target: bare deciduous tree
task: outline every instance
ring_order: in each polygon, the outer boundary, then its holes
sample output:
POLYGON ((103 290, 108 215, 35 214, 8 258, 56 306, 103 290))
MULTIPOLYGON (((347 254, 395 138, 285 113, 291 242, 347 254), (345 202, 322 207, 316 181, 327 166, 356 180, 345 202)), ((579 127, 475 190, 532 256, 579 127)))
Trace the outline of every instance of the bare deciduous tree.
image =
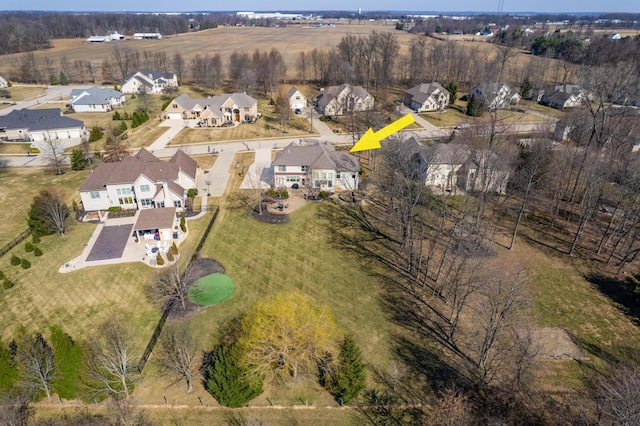
POLYGON ((117 400, 129 397, 135 374, 134 360, 137 354, 133 331, 111 316, 102 326, 98 336, 90 340, 89 346, 85 360, 87 375, 93 392, 101 396, 112 397, 117 400))
POLYGON ((17 346, 16 360, 21 373, 21 385, 32 395, 40 391, 45 392, 47 399, 51 399, 51 395, 52 391, 51 386, 55 376, 54 357, 52 348, 41 334, 31 335, 24 333, 20 336, 17 346))
POLYGON ((186 380, 187 388, 187 393, 191 393, 193 388, 192 385, 194 373, 196 372, 199 362, 198 351, 195 345, 192 334, 187 326, 179 326, 174 323, 164 327, 161 337, 155 350, 155 357, 163 370, 180 379, 186 380))
POLYGON ((629 425, 640 425, 640 370, 637 366, 621 366, 617 368, 609 375, 598 380, 596 385, 597 399, 599 403, 606 420, 612 424, 629 425))
POLYGON ((59 139, 54 133, 47 131, 45 133, 45 139, 40 146, 43 158, 47 164, 47 168, 57 175, 62 175, 68 163, 68 157, 64 155, 64 150, 65 148, 63 140, 59 139))
POLYGON ((188 298, 188 289, 194 280, 193 271, 191 264, 187 265, 182 273, 177 262, 154 275, 148 288, 151 298, 159 304, 164 309, 170 305, 177 305, 184 311, 188 298))

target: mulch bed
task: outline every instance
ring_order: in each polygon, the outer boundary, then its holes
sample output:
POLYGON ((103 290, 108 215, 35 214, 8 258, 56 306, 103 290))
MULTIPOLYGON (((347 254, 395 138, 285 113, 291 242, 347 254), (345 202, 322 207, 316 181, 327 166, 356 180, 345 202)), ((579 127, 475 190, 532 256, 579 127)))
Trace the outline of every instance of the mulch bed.
MULTIPOLYGON (((216 273, 224 273, 224 268, 220 263, 213 259, 209 258, 200 258, 191 263, 193 281, 190 284, 205 276, 216 273)), ((186 318, 208 308, 207 306, 198 305, 187 299, 185 309, 182 309, 179 304, 175 305, 168 318, 171 319, 179 319, 186 318)))
POLYGON ((284 224, 289 222, 289 214, 272 214, 267 211, 267 203, 263 202, 262 213, 259 213, 257 209, 253 209, 252 215, 255 219, 263 223, 274 224, 284 224))

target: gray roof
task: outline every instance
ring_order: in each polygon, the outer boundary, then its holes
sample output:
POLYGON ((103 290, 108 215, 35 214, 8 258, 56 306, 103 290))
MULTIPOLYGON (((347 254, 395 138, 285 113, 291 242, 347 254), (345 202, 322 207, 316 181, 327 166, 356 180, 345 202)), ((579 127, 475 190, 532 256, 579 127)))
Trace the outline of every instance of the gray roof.
POLYGON ((423 83, 416 86, 406 91, 406 93, 410 95, 413 102, 414 101, 423 104, 432 96, 440 92, 448 93, 440 84, 436 82, 430 83, 423 83))
MULTIPOLYGON (((159 80, 170 80, 174 78, 175 74, 173 73, 166 73, 146 68, 141 70, 133 72, 126 76, 122 83, 123 84, 132 78, 139 73, 144 75, 154 81, 159 80)), ((144 81, 146 80, 138 78, 138 80, 144 81)))
POLYGON ((13 129, 28 129, 29 131, 48 130, 75 128, 81 128, 85 125, 82 121, 62 116, 62 110, 55 108, 32 110, 26 109, 14 110, 4 116, 0 116, 0 129, 12 130, 13 129))
POLYGON ((214 96, 206 98, 192 98, 187 94, 182 94, 172 101, 182 106, 186 110, 192 110, 196 105, 200 105, 204 109, 209 109, 217 111, 221 110, 223 104, 230 98, 240 109, 245 107, 249 108, 253 107, 257 102, 254 98, 244 93, 234 93, 230 94, 226 94, 214 96))
POLYGON ((133 229, 136 230, 165 229, 170 228, 171 230, 176 222, 176 207, 167 207, 165 208, 156 208, 140 210, 139 214, 133 229))
MULTIPOLYGON (((132 184, 142 174, 154 182, 172 181, 177 179, 180 168, 179 161, 168 162, 160 160, 144 148, 141 148, 137 154, 117 162, 100 163, 90 174, 80 187, 78 191, 92 191, 103 190, 106 185, 111 184, 132 184)), ((174 192, 181 194, 181 191, 175 190, 174 192)))
POLYGON ((330 86, 326 88, 316 97, 318 106, 323 108, 331 102, 335 98, 347 88, 354 96, 364 99, 370 95, 363 87, 359 86, 353 86, 349 84, 345 84, 338 86, 330 86))
POLYGON ((289 99, 299 90, 294 86, 289 89, 286 95, 286 98, 289 99))
POLYGON ((123 93, 110 88, 101 88, 96 86, 88 89, 73 89, 70 94, 71 104, 90 105, 96 105, 109 104, 112 98, 120 99, 123 95, 123 93))
POLYGON ((468 159, 471 154, 471 150, 468 145, 456 143, 438 143, 428 146, 423 145, 413 137, 404 141, 403 146, 411 156, 419 154, 425 164, 440 164, 463 165, 468 159))
POLYGON ((321 169, 341 171, 350 171, 354 172, 359 171, 359 164, 356 157, 346 152, 340 151, 336 151, 334 145, 324 142, 311 145, 300 145, 293 142, 275 155, 273 166, 307 166, 313 169, 321 169))

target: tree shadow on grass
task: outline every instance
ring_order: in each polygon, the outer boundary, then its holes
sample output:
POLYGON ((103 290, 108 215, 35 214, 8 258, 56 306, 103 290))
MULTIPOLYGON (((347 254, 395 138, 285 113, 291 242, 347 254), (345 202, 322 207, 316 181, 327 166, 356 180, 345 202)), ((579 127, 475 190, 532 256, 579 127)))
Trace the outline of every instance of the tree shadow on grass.
POLYGON ((615 303, 615 306, 625 315, 633 321, 635 325, 640 325, 640 303, 637 296, 633 293, 633 285, 622 280, 596 273, 589 273, 584 278, 591 283, 603 294, 615 303))

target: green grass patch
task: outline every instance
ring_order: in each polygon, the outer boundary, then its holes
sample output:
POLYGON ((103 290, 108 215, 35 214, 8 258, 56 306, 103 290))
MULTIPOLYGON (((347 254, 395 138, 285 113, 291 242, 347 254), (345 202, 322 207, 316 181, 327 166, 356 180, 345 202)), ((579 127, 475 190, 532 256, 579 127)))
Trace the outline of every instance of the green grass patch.
POLYGON ((189 289, 189 299, 194 303, 201 305, 214 305, 222 302, 228 299, 233 294, 234 288, 233 280, 228 275, 222 274, 210 274, 195 281, 189 289))

